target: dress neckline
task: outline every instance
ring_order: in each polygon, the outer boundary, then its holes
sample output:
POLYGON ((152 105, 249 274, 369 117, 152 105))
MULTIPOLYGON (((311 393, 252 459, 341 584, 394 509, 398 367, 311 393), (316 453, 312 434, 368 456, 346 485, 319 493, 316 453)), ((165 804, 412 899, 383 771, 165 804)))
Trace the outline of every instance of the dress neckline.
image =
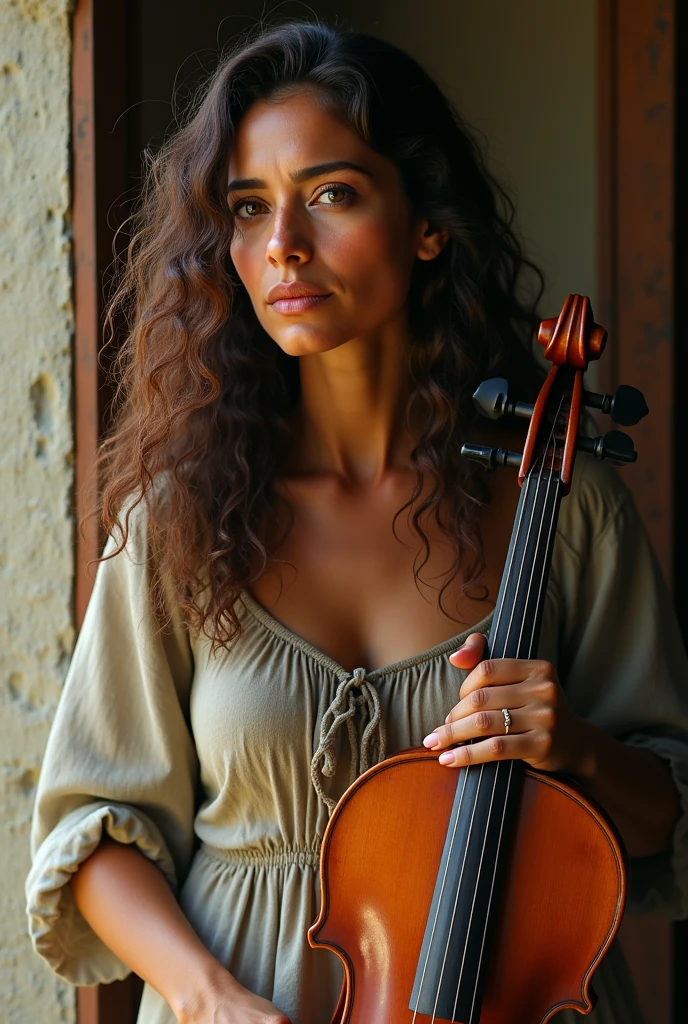
MULTIPOLYGON (((341 680, 351 678, 354 673, 347 670, 333 658, 284 625, 269 612, 248 590, 244 589, 241 594, 241 599, 248 612, 266 628, 281 640, 304 652, 308 656, 331 671, 341 680)), ((492 611, 479 622, 460 633, 420 653, 369 671, 364 668, 365 678, 370 679, 395 674, 409 668, 438 658, 451 652, 461 646, 469 635, 475 632, 486 633, 491 623, 494 612, 492 611)))

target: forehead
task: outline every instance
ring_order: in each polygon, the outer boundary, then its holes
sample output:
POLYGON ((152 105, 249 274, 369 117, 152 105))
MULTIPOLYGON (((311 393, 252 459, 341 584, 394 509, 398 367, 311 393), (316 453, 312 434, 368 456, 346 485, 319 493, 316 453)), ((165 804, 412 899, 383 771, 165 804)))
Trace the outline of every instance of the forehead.
POLYGON ((229 163, 229 178, 243 178, 281 176, 302 168, 336 160, 344 160, 362 164, 373 173, 384 171, 382 165, 388 162, 368 146, 355 131, 329 110, 324 99, 313 90, 304 90, 291 95, 268 101, 258 101, 247 111, 238 128, 229 163))

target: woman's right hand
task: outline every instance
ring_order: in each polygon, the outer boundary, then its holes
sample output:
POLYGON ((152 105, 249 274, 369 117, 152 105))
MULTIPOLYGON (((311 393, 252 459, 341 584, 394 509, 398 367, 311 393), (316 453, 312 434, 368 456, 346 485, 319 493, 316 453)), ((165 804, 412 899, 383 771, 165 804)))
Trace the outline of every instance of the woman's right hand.
POLYGON ((266 999, 251 992, 238 983, 231 975, 221 967, 214 971, 215 976, 211 982, 204 987, 201 993, 189 998, 182 1006, 175 1010, 178 1024, 290 1024, 289 1019, 276 1007, 266 999))

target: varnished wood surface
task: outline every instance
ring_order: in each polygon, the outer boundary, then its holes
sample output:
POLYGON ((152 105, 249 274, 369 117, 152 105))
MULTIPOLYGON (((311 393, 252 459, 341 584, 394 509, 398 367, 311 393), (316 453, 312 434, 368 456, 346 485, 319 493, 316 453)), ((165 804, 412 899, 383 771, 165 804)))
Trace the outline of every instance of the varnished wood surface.
MULTIPOLYGON (((341 1024, 410 1024, 414 1015, 408 1004, 457 780, 455 773, 439 765, 433 753, 410 750, 373 768, 354 784, 335 810, 324 839, 321 868, 322 910, 308 935, 312 945, 333 951, 343 960, 347 981, 347 998, 340 1018, 341 1024)), ((509 894, 502 904, 480 1024, 542 1024, 565 1007, 591 1012, 591 977, 619 927, 625 898, 623 856, 618 838, 596 806, 560 779, 527 769, 521 808, 503 890, 509 894)), ((418 1014, 418 1022, 430 1020, 418 1014)))

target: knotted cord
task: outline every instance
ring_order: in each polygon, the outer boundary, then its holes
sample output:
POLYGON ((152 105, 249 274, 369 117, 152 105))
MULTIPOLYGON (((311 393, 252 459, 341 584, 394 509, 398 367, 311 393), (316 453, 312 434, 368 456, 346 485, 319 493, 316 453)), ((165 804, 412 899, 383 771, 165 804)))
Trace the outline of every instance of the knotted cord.
POLYGON ((311 762, 311 777, 313 785, 319 797, 331 813, 338 802, 324 792, 323 777, 332 778, 335 774, 337 765, 336 750, 337 735, 342 725, 346 723, 351 752, 350 784, 372 765, 384 760, 386 748, 386 733, 378 694, 374 686, 367 680, 365 669, 357 667, 350 678, 341 682, 331 703, 322 718, 319 743, 311 762), (359 708, 367 708, 368 718, 359 744, 355 719, 359 708))

